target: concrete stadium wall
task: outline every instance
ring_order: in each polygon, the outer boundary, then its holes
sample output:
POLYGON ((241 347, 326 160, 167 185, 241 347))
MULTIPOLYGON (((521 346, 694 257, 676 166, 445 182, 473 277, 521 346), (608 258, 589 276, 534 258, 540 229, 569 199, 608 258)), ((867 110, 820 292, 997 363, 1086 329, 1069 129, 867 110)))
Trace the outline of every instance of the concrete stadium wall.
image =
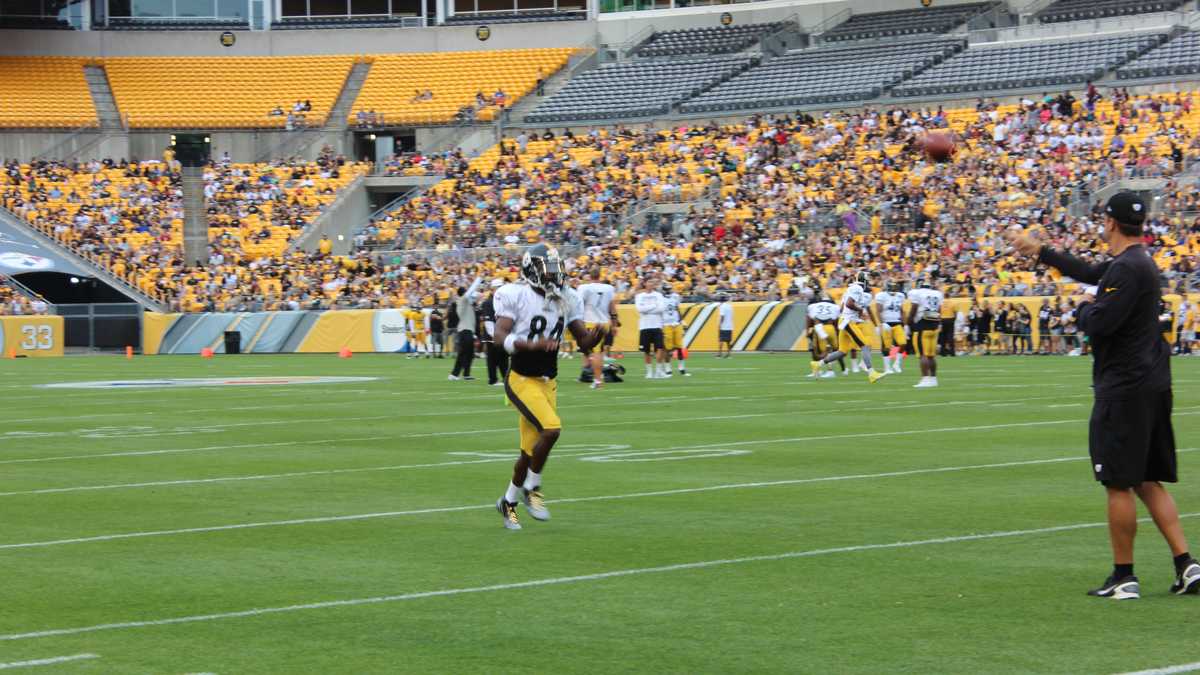
MULTIPOLYGON (((26 161, 36 157, 85 160, 106 158, 119 159, 160 159, 164 149, 169 146, 171 131, 137 131, 101 137, 100 132, 87 132, 79 134, 36 131, 0 131, 0 158, 15 158, 26 161)), ((213 157, 220 157, 226 150, 236 162, 252 162, 274 149, 286 138, 288 132, 270 130, 210 131, 213 157)), ((331 133, 314 140, 301 154, 314 160, 323 145, 329 144, 338 152, 345 152, 349 147, 349 133, 331 133)))
POLYGON ((431 28, 298 30, 252 32, 239 30, 235 46, 227 48, 219 44, 220 31, 27 31, 15 30, 5 31, 5 40, 0 43, 0 55, 65 55, 106 57, 125 56, 275 56, 325 54, 353 54, 487 50, 544 47, 582 46, 594 42, 597 26, 591 21, 503 24, 491 25, 491 38, 483 43, 475 37, 476 25, 431 28))
MULTIPOLYGON (((406 29, 341 29, 301 31, 238 31, 236 45, 228 48, 219 45, 220 31, 67 31, 9 30, 0 44, 0 55, 156 56, 240 56, 385 53, 482 50, 593 45, 598 41, 613 44, 623 43, 651 25, 660 30, 718 25, 720 14, 730 12, 736 24, 784 20, 796 14, 804 27, 813 27, 851 6, 856 14, 917 7, 913 0, 768 0, 764 2, 603 14, 595 21, 490 24, 492 37, 484 43, 475 38, 476 24, 406 29)), ((973 0, 938 0, 938 6, 965 3, 973 0)))
MULTIPOLYGON (((650 24, 658 31, 717 26, 721 15, 728 11, 733 17, 735 25, 786 20, 795 16, 803 28, 810 29, 850 7, 855 14, 916 8, 917 4, 909 0, 867 0, 841 1, 819 0, 768 0, 764 2, 604 14, 598 18, 600 42, 608 44, 621 44, 638 35, 650 24)), ((937 6, 964 4, 977 0, 939 0, 937 6)))

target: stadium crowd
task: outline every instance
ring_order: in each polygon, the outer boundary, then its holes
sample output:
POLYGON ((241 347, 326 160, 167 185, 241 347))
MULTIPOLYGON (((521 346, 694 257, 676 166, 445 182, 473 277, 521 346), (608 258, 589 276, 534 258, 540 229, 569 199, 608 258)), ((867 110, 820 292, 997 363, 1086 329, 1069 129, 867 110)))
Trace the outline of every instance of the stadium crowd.
POLYGON ((18 291, 8 283, 4 275, 0 275, 0 315, 35 315, 46 314, 49 310, 48 304, 40 298, 30 298, 18 291))
MULTIPOLYGON (((221 160, 206 171, 211 237, 209 266, 190 270, 180 264, 180 204, 176 173, 163 162, 102 161, 78 165, 6 162, 3 198, 6 207, 182 310, 408 306, 440 304, 452 289, 478 276, 510 276, 520 244, 549 239, 569 254, 573 270, 599 264, 624 297, 645 270, 661 271, 685 297, 783 298, 800 294, 801 284, 836 290, 858 266, 905 278, 932 270, 945 280, 950 297, 1056 295, 1065 291, 1054 274, 1018 271, 1004 251, 1003 232, 1014 225, 1041 228, 1055 245, 1095 250, 1100 218, 1088 209, 1090 192, 1120 177, 1177 175, 1200 156, 1200 117, 1188 92, 1132 97, 1117 89, 1106 98, 1091 90, 1080 102, 1066 93, 1004 106, 981 100, 973 109, 881 110, 751 117, 742 124, 682 126, 660 131, 621 126, 584 132, 524 131, 470 161, 457 151, 433 155, 403 154, 384 161, 383 173, 444 175, 444 180, 375 221, 355 238, 356 250, 347 256, 289 251, 287 245, 351 180, 371 167, 326 153, 314 163, 288 162, 248 166, 221 160), (931 163, 918 148, 924 133, 947 129, 959 139, 953 162, 931 163), (673 218, 631 219, 661 201, 689 203, 673 218)), ((1146 235, 1172 291, 1184 284, 1197 265, 1197 196, 1181 179, 1163 197, 1146 235)))

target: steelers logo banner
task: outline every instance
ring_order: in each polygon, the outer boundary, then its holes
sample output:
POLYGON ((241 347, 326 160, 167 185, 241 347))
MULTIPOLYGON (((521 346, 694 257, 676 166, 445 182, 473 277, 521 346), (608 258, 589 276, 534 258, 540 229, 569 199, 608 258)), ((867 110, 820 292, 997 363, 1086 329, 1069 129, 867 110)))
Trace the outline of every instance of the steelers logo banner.
POLYGON ((54 262, 48 258, 16 252, 4 252, 0 254, 0 268, 4 268, 21 272, 38 271, 48 270, 54 268, 54 262))

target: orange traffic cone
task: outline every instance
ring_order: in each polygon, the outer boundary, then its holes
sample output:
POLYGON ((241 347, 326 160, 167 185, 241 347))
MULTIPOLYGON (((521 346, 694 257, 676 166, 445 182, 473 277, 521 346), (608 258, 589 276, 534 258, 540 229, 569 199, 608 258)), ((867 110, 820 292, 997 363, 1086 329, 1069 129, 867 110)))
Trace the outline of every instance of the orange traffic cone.
POLYGON ((214 352, 212 348, 205 347, 201 350, 200 354, 202 358, 209 359, 213 358, 214 352))
POLYGON ((134 355, 134 351, 132 346, 127 346, 125 351, 126 359, 132 359, 134 355))
POLYGON ((352 354, 351 350, 347 347, 342 347, 338 353, 339 357, 344 359, 351 358, 352 354))

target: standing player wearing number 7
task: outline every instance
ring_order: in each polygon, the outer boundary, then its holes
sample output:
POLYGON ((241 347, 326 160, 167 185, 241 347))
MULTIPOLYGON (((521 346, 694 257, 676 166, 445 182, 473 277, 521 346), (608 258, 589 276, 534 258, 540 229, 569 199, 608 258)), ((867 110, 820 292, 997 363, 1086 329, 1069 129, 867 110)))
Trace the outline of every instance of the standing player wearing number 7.
POLYGON ((496 319, 494 340, 512 356, 505 384, 506 398, 519 412, 520 453, 505 493, 495 502, 506 529, 521 530, 516 508, 518 501, 523 501, 529 514, 537 520, 548 520, 550 516, 541 491, 541 476, 549 454, 560 435, 562 426, 556 409, 558 350, 565 329, 570 331, 582 352, 586 353, 602 339, 603 332, 587 330, 583 321, 582 304, 577 293, 564 285, 564 271, 558 251, 545 244, 535 244, 524 253, 519 282, 504 285, 495 292, 493 301, 496 319))

